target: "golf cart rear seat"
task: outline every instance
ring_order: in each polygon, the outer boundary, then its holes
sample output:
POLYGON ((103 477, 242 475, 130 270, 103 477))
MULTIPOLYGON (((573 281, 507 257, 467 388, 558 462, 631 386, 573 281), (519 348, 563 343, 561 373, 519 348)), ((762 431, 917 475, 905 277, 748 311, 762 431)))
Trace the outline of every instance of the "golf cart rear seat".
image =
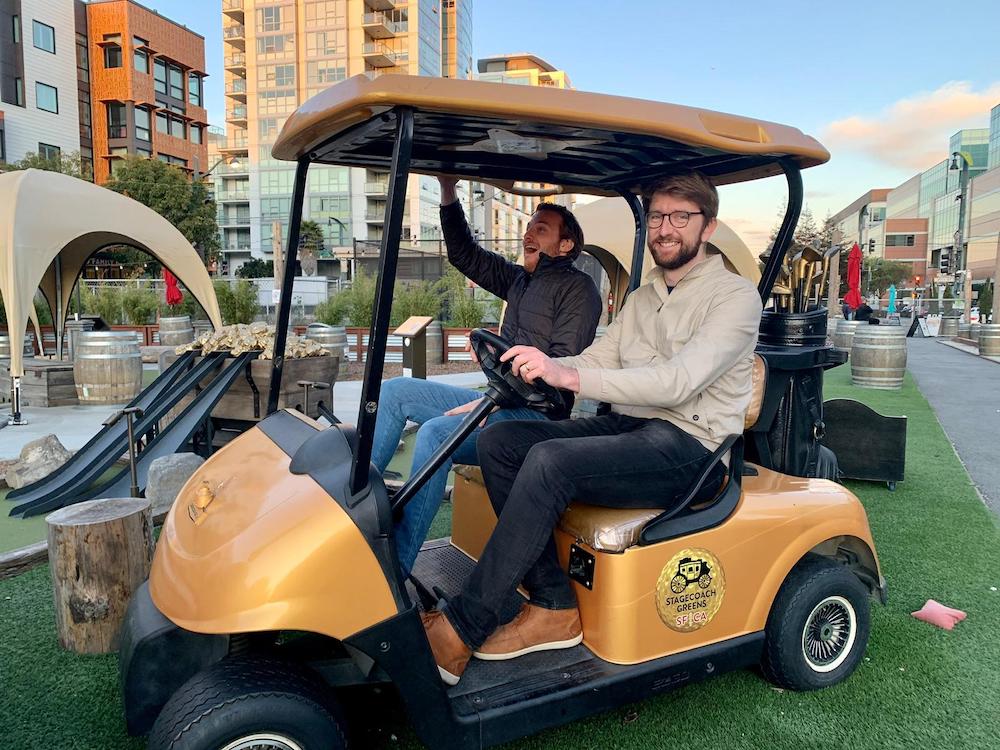
MULTIPOLYGON (((657 518, 666 515, 662 508, 637 509, 610 508, 573 502, 562 516, 558 529, 582 544, 600 552, 619 553, 642 542, 643 531, 657 518)), ((700 515, 700 511, 715 511, 716 518, 707 518, 696 528, 708 528, 722 522, 732 511, 739 497, 739 484, 729 487, 731 480, 727 479, 713 499, 687 508, 687 516, 700 515)), ((744 422, 745 431, 753 427, 760 413, 766 382, 766 364, 760 356, 755 354, 752 375, 752 397, 744 422)), ((478 467, 456 465, 456 472, 468 481, 482 485, 482 476, 478 467)), ((734 443, 731 438, 715 454, 720 458, 730 452, 728 447, 734 443)), ((691 524, 686 524, 682 530, 686 533, 692 532, 691 524)), ((697 491, 699 482, 689 490, 689 494, 697 491)), ((736 458, 742 464, 741 447, 736 458)), ((742 466, 732 467, 741 472, 742 466)), ((456 504, 455 513, 461 512, 456 504)))

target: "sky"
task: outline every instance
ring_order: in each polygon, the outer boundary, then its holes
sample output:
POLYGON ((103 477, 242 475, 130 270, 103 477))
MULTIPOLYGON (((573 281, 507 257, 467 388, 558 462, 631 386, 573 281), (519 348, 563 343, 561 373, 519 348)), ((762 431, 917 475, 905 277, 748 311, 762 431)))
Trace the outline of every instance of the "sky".
MULTIPOLYGON (((958 4, 920 0, 841 0, 837 3, 773 0, 674 3, 661 0, 474 0, 474 57, 529 51, 568 73, 576 89, 669 102, 779 122, 816 137, 831 153, 830 163, 803 172, 806 204, 819 222, 873 188, 891 188, 947 157, 949 136, 961 128, 988 127, 989 110, 1000 103, 1000 0, 965 0, 958 4)), ((782 177, 722 189, 720 217, 734 228, 754 251, 762 250, 777 219, 786 188, 782 177)), ((224 125, 224 111, 220 3, 201 0, 139 0, 206 37, 206 95, 212 124, 224 125)))

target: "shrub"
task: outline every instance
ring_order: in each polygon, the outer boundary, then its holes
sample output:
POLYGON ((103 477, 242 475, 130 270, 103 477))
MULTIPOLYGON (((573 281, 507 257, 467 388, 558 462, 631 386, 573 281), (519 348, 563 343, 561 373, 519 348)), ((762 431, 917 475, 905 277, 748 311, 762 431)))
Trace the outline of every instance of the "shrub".
POLYGON ((442 299, 434 284, 425 281, 410 283, 397 282, 394 292, 392 310, 390 317, 390 325, 397 326, 413 315, 436 317, 441 313, 442 299))
POLYGON ((349 325, 359 327, 370 327, 372 320, 372 311, 376 289, 375 277, 358 267, 351 287, 341 290, 326 302, 316 306, 315 313, 317 320, 329 325, 349 325))
POLYGON ((118 287, 101 285, 95 288, 85 286, 81 295, 83 311, 90 314, 96 314, 110 325, 123 323, 122 298, 122 292, 118 287))
POLYGON ((150 322, 157 311, 159 306, 158 295, 151 289, 146 288, 128 287, 121 294, 120 299, 125 321, 130 325, 144 325, 150 322))
POLYGON ((228 325, 239 324, 247 324, 253 322, 259 310, 256 285, 245 279, 241 279, 231 286, 226 281, 215 281, 216 294, 224 324, 228 325))

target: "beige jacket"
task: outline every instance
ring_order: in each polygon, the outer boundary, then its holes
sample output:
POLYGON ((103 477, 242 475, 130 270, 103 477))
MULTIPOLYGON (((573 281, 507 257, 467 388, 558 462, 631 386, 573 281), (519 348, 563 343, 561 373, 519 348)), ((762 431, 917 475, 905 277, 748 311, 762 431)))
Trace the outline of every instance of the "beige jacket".
POLYGON ((713 255, 690 271, 669 294, 660 268, 647 273, 647 281, 628 297, 623 310, 608 328, 606 334, 579 355, 559 358, 554 361, 580 371, 580 397, 609 402, 616 413, 645 418, 659 418, 672 422, 699 440, 708 450, 714 450, 730 434, 742 434, 744 417, 750 401, 752 365, 762 308, 760 296, 751 282, 727 270, 720 255, 713 255))

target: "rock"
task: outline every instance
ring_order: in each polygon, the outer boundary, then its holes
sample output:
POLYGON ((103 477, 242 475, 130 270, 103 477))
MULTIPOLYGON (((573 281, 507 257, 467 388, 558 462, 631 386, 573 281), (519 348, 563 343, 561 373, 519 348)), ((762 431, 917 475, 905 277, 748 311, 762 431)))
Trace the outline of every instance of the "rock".
POLYGON ((203 458, 191 453, 178 453, 156 459, 150 464, 145 493, 145 497, 150 501, 154 518, 166 513, 173 504, 180 490, 187 481, 204 462, 203 458))
POLYGON ((17 463, 18 459, 0 459, 0 490, 1 490, 7 487, 6 480, 6 471, 13 465, 17 463))
POLYGON ((6 471, 6 484, 13 489, 17 489, 43 478, 63 465, 73 455, 61 443, 55 435, 51 434, 25 444, 22 449, 18 460, 9 466, 6 471))

